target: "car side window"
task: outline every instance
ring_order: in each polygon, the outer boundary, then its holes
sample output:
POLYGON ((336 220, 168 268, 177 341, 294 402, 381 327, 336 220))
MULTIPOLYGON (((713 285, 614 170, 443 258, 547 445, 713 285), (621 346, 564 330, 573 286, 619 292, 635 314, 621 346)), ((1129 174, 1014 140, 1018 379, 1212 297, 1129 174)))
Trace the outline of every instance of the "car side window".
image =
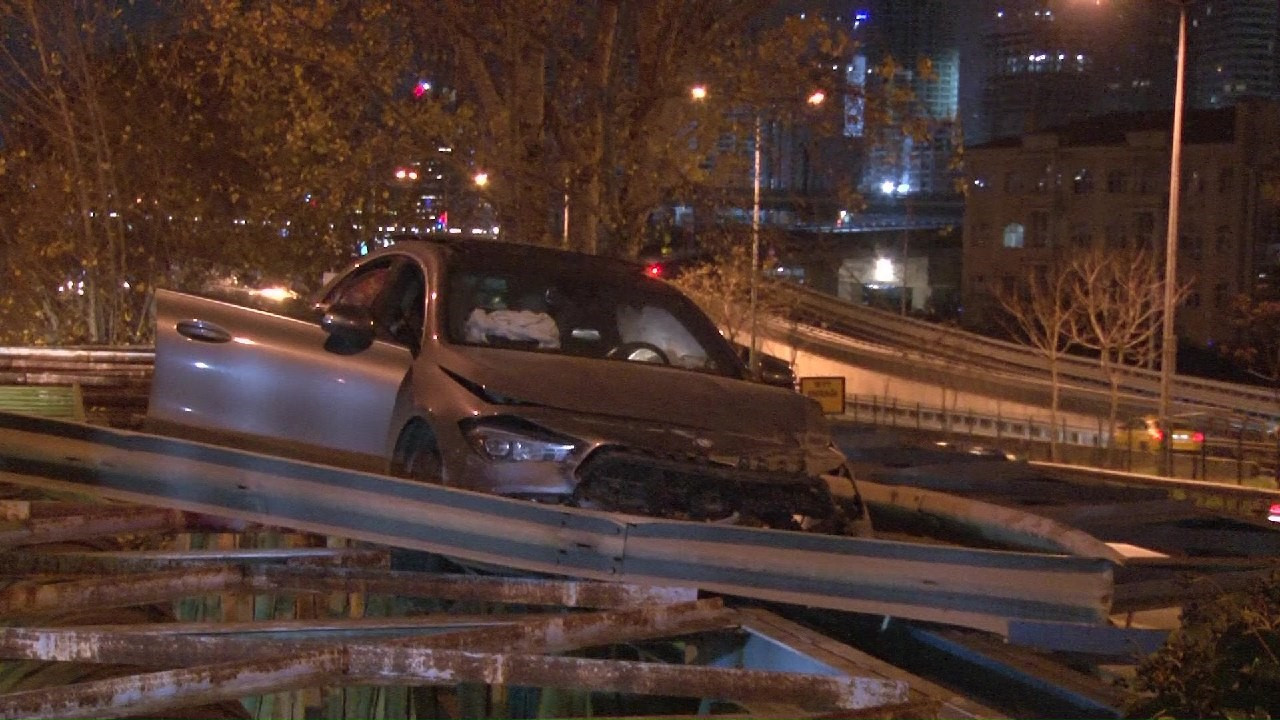
POLYGON ((370 263, 355 270, 330 291, 323 302, 324 306, 347 305, 365 308, 373 312, 375 302, 388 283, 393 259, 389 258, 370 263))
POLYGON ((423 272, 414 262, 406 261, 393 269, 385 290, 378 300, 375 318, 379 336, 385 340, 406 346, 416 353, 420 348, 424 326, 426 293, 423 272))

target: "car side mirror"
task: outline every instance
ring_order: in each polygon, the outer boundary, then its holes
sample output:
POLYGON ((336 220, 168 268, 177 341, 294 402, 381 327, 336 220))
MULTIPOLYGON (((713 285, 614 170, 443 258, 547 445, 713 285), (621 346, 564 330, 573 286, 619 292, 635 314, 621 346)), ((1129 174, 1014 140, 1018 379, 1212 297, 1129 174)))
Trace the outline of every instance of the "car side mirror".
POLYGON ((764 384, 782 387, 789 389, 794 389, 796 381, 795 373, 790 369, 786 368, 787 369, 762 367, 759 372, 759 379, 764 384))
POLYGON ((348 348, 363 349, 371 344, 375 336, 375 326, 372 314, 368 309, 361 306, 337 304, 329 307, 323 314, 319 322, 321 328, 329 334, 330 340, 348 348))
MULTIPOLYGON (((782 360, 762 353, 757 355, 757 368, 753 371, 748 368, 750 379, 765 384, 794 390, 796 386, 796 376, 789 364, 782 360)), ((749 348, 742 346, 738 346, 738 354, 744 364, 749 364, 749 348)))

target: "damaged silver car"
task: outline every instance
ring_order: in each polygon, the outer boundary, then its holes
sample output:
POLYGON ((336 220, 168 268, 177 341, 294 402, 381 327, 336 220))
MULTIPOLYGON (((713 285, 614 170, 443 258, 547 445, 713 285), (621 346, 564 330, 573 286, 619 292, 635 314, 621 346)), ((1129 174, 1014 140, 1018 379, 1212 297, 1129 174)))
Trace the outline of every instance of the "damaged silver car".
POLYGON ((682 293, 630 263, 558 250, 483 240, 405 239, 356 261, 302 308, 270 311, 195 294, 160 291, 157 295, 156 363, 148 414, 150 428, 159 432, 514 497, 653 516, 844 533, 865 529, 865 512, 816 403, 789 390, 751 381, 741 360, 713 323, 682 293))

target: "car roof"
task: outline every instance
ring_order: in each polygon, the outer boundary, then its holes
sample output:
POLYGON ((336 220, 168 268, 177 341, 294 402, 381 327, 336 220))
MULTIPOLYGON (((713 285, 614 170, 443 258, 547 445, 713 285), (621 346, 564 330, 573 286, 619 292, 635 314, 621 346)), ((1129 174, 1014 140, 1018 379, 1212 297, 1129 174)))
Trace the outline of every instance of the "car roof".
POLYGON ((578 269, 597 274, 615 275, 631 279, 638 277, 647 277, 638 263, 617 258, 530 244, 479 238, 455 238, 447 236, 401 235, 392 236, 393 245, 372 255, 378 255, 397 250, 413 252, 415 248, 442 253, 446 256, 465 256, 481 259, 508 260, 538 264, 547 264, 578 269))

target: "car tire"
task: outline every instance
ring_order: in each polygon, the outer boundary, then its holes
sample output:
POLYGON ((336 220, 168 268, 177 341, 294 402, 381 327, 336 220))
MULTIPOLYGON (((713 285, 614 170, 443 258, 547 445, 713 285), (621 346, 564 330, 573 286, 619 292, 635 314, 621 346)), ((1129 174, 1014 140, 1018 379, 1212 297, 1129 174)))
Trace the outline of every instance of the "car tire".
POLYGON ((392 475, 431 484, 443 484, 443 465, 439 450, 433 433, 425 423, 418 422, 406 427, 398 440, 392 463, 392 475))

